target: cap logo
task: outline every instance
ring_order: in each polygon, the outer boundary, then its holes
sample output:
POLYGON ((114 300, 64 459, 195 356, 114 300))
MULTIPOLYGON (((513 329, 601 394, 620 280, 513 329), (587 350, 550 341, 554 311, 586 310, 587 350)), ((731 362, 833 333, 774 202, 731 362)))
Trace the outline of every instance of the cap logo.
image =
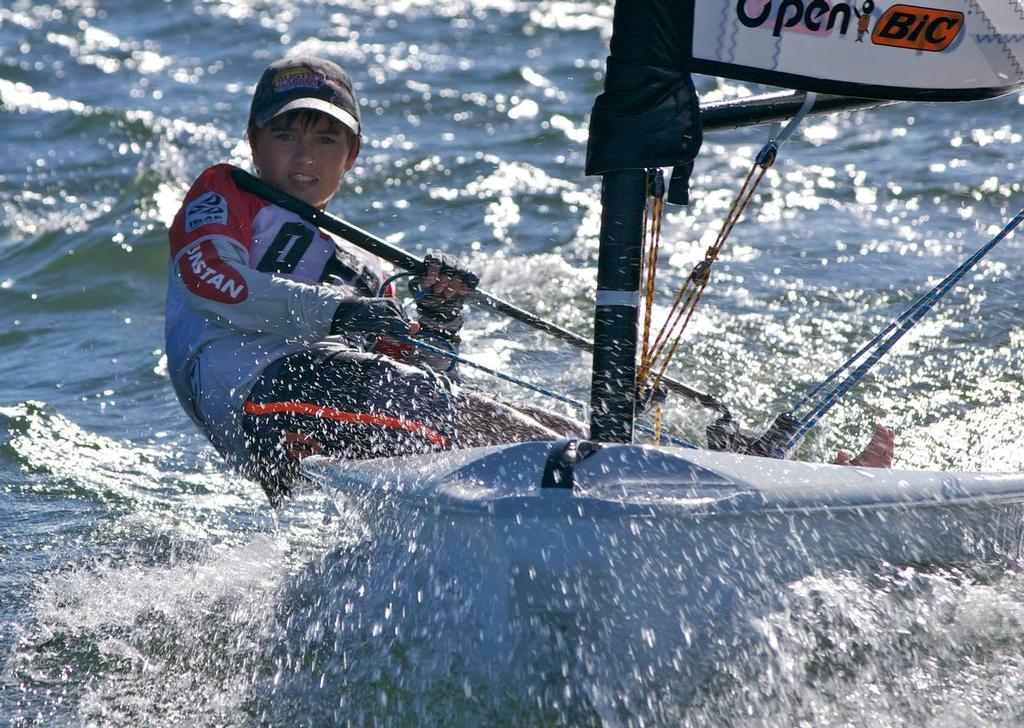
POLYGON ((281 93, 300 88, 316 89, 320 87, 326 79, 324 75, 302 67, 292 67, 280 71, 275 74, 272 84, 275 93, 281 93))

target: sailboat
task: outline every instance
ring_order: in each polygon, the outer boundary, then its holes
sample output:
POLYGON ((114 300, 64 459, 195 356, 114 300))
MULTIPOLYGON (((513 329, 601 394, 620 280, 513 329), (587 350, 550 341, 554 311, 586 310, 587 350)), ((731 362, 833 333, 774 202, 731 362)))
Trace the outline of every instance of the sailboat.
MULTIPOLYGON (((802 462, 772 454, 635 443, 643 225, 650 168, 673 168, 669 197, 685 201, 688 172, 700 148, 702 132, 903 101, 967 102, 1015 92, 1024 85, 1024 7, 1015 0, 924 0, 927 6, 891 2, 771 0, 618 0, 604 91, 594 103, 586 172, 602 176, 602 219, 592 342, 482 292, 477 298, 489 307, 593 352, 589 439, 523 443, 359 462, 317 457, 304 460, 304 471, 333 496, 358 510, 378 540, 400 545, 420 563, 428 594, 454 589, 474 594, 475 604, 494 621, 526 617, 578 626, 583 615, 602 626, 590 635, 614 652, 616 645, 647 645, 629 658, 664 665, 685 655, 698 623, 759 586, 825 569, 878 569, 880 564, 944 564, 1020 556, 1024 534, 1024 474, 891 470, 802 462), (690 72, 713 74, 792 89, 700 108, 690 72)), ((244 185, 406 269, 417 265, 416 258, 329 214, 284 198, 250 180, 244 185)), ((666 376, 669 392, 687 388, 666 376)))

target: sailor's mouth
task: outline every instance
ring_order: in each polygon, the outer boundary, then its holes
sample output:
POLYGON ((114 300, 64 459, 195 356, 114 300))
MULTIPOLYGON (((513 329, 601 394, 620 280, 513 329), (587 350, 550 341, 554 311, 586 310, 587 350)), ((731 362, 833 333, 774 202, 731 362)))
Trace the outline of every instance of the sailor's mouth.
POLYGON ((303 173, 293 173, 289 175, 289 179, 293 182, 303 186, 311 185, 315 184, 319 179, 315 176, 303 173))

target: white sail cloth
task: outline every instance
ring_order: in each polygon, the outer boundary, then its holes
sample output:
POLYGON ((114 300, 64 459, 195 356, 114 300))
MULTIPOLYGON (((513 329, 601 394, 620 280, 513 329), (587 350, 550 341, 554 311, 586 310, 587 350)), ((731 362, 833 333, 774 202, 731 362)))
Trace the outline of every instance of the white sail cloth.
POLYGON ((818 0, 686 0, 694 23, 683 31, 694 71, 819 92, 888 99, 951 101, 992 97, 1012 91, 1024 84, 1024 3, 1020 0, 916 0, 912 3, 868 0, 841 2, 818 0))

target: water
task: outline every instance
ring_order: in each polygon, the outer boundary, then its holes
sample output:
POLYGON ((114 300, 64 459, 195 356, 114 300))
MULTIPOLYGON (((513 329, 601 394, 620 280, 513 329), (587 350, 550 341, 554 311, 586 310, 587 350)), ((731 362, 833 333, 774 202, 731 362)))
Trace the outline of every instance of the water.
MULTIPOLYGON (((691 690, 602 713, 586 685, 493 684, 430 639, 401 640, 404 611, 372 619, 373 589, 390 578, 377 572, 365 528, 349 514, 325 524, 316 495, 301 496, 274 519, 258 488, 230 474, 185 417, 172 395, 161 349, 167 224, 191 179, 211 162, 247 160, 242 136, 250 92, 264 64, 287 51, 329 55, 350 69, 363 98, 368 145, 332 210, 412 250, 441 247, 474 260, 488 289, 582 333, 589 325, 597 247, 598 183, 582 176, 587 115, 601 84, 611 4, 480 0, 457 2, 139 2, 6 0, 0 7, 0 311, 0 722, 13 725, 327 724, 448 724, 990 725, 1024 724, 1024 616, 1020 609, 1024 580, 1013 563, 970 572, 894 568, 870 578, 836 573, 781 586, 774 603, 740 611, 750 641, 713 655, 712 668, 691 690), (377 624, 398 632, 387 651, 376 650, 377 624)), ((750 424, 760 424, 813 384, 1000 227, 1023 204, 1017 98, 959 106, 907 105, 808 121, 784 152, 751 214, 736 230, 692 327, 678 375, 725 399, 750 424)), ((1024 471, 1021 351, 1024 341, 1022 240, 1010 238, 833 413, 805 450, 820 459, 864 439, 876 417, 898 428, 898 466, 1024 471)), ((751 130, 710 135, 696 169, 692 207, 668 214, 661 303, 700 257, 766 132, 751 130)), ((466 353, 585 399, 587 371, 580 354, 482 313, 468 323, 466 353)), ((698 438, 709 416, 677 401, 667 418, 682 435, 698 438)), ((701 77, 705 99, 731 97, 754 89, 701 77)))

